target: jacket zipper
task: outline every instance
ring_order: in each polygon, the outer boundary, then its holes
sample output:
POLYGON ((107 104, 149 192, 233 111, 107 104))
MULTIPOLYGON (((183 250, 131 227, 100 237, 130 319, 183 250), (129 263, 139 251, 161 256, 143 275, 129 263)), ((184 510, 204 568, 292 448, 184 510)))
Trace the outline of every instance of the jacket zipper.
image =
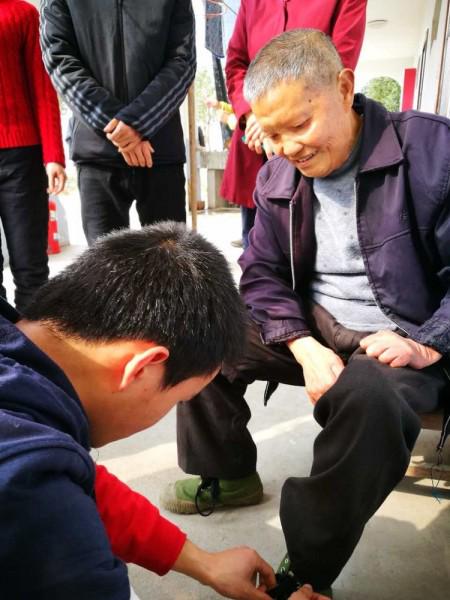
POLYGON ((122 69, 122 79, 123 89, 125 96, 125 101, 128 102, 128 88, 126 72, 125 51, 125 45, 123 31, 123 14, 122 10, 123 6, 123 0, 117 0, 116 4, 118 15, 118 21, 120 40, 120 45, 122 69))
POLYGON ((295 290, 296 284, 295 276, 294 259, 294 243, 293 245, 294 227, 293 219, 294 215, 294 204, 292 199, 289 203, 289 214, 290 230, 289 239, 290 257, 290 261, 292 284, 292 289, 295 290))
MULTIPOLYGON (((409 336, 409 332, 408 332, 394 320, 391 316, 387 314, 381 305, 378 301, 374 288, 368 274, 368 270, 366 266, 366 274, 371 288, 374 299, 376 305, 379 309, 386 317, 389 320, 399 329, 409 336)), ((366 265, 367 261, 366 257, 362 251, 361 238, 360 234, 358 217, 359 213, 358 206, 358 202, 357 183, 355 178, 354 186, 355 200, 356 201, 357 229, 358 240, 361 251, 363 258, 364 264, 366 265)))

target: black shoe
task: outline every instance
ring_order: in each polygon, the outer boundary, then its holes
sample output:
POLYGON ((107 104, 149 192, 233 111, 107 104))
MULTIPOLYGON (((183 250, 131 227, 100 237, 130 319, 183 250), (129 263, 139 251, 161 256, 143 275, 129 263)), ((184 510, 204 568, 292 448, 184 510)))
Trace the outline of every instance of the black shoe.
MULTIPOLYGON (((288 600, 290 596, 302 586, 302 584, 291 569, 291 562, 288 554, 286 554, 278 567, 276 574, 277 585, 272 589, 267 591, 267 594, 272 598, 279 600, 288 600)), ((316 592, 331 599, 333 598, 332 588, 330 587, 323 590, 316 590, 316 592)))

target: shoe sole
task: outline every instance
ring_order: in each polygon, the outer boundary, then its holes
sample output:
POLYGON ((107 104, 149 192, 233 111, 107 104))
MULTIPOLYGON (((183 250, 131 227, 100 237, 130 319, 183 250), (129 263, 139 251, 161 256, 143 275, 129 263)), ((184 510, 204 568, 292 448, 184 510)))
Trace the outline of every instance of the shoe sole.
MULTIPOLYGON (((173 486, 169 486, 171 491, 173 488, 173 493, 168 493, 160 497, 160 506, 164 509, 176 514, 194 514, 198 513, 195 502, 187 500, 182 500, 175 497, 174 483, 173 486)), ((259 491, 242 498, 237 501, 230 500, 225 503, 218 502, 214 505, 214 509, 221 508, 248 506, 260 503, 263 497, 263 490, 257 490, 259 491)), ((208 507, 204 506, 206 510, 208 507)))

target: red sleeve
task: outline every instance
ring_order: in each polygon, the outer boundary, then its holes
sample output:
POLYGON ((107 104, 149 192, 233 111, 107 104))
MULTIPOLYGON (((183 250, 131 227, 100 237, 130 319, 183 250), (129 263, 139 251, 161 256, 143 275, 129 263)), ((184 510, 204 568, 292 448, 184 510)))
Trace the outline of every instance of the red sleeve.
POLYGON ((159 510, 143 496, 132 490, 125 484, 108 472, 104 466, 96 465, 96 474, 95 489, 97 508, 106 529, 114 554, 125 562, 131 562, 162 575, 171 569, 182 549, 187 536, 175 525, 160 515, 159 510))
POLYGON ((37 10, 32 5, 27 26, 25 45, 25 57, 30 86, 30 93, 43 151, 44 164, 51 162, 56 162, 64 166, 65 162, 62 138, 60 113, 57 95, 52 85, 49 77, 44 67, 39 42, 39 18, 37 10))
POLYGON ((365 30, 367 0, 340 0, 337 4, 331 36, 332 40, 338 51, 345 67, 350 68, 354 70, 357 64, 363 42, 365 30))
POLYGON ((231 39, 230 39, 227 51, 227 58, 225 68, 228 95, 238 121, 245 114, 251 110, 243 95, 243 86, 245 77, 250 61, 247 49, 246 16, 245 9, 245 1, 242 1, 239 10, 231 39))

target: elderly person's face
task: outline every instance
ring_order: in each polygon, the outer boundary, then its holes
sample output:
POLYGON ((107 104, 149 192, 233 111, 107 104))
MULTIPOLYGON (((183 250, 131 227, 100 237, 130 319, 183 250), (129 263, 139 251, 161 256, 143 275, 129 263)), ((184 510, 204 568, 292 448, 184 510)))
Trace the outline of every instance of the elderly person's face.
POLYGON ((331 85, 323 87, 309 87, 302 81, 294 81, 284 82, 271 90, 264 96, 253 103, 252 109, 265 134, 269 138, 275 153, 291 161, 302 174, 309 177, 325 177, 342 165, 348 157, 355 142, 360 128, 360 118, 352 109, 354 76, 352 71, 345 68, 331 85))

